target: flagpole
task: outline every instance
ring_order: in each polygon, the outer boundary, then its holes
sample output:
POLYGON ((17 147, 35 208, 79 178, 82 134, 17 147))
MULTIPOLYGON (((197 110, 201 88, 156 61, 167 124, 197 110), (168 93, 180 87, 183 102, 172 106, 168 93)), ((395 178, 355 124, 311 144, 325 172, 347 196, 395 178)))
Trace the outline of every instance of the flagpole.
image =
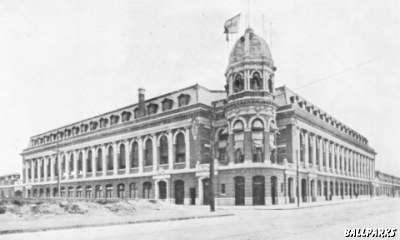
POLYGON ((250 0, 248 0, 248 16, 247 14, 248 20, 248 28, 250 28, 250 0))
POLYGON ((270 20, 269 24, 270 22, 270 46, 271 50, 270 50, 272 53, 272 23, 270 20))
POLYGON ((263 38, 266 39, 265 33, 265 29, 264 20, 265 22, 264 18, 264 14, 262 14, 262 30, 263 38))

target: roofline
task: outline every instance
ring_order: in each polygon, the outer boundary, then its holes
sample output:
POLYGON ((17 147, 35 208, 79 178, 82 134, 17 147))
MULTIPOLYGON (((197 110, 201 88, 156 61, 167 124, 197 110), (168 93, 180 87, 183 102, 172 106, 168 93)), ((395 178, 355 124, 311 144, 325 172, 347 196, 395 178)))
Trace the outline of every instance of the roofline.
MULTIPOLYGON (((278 89, 282 89, 287 90, 295 94, 303 99, 307 102, 310 103, 319 110, 323 113, 330 116, 333 120, 335 120, 339 122, 344 126, 360 135, 368 141, 368 138, 366 137, 362 134, 354 129, 343 123, 343 121, 341 121, 329 114, 321 108, 314 104, 310 101, 298 94, 294 91, 289 88, 285 85, 284 85, 280 87, 275 88, 278 89)), ((286 91, 284 91, 285 97, 286 99, 286 91)))
MULTIPOLYGON (((76 122, 72 123, 47 131, 31 136, 30 139, 43 135, 56 131, 63 129, 70 126, 75 125, 82 123, 83 123, 92 119, 116 112, 138 105, 137 101, 136 103, 110 111, 90 117, 76 122)), ((226 92, 222 90, 211 90, 207 88, 196 83, 196 84, 180 89, 154 97, 149 99, 145 99, 145 102, 152 101, 159 98, 165 97, 169 95, 194 88, 197 90, 197 88, 202 88, 210 92, 226 92)))
POLYGON ((0 179, 2 177, 12 176, 13 175, 17 175, 21 176, 21 173, 14 172, 14 173, 0 175, 0 179))

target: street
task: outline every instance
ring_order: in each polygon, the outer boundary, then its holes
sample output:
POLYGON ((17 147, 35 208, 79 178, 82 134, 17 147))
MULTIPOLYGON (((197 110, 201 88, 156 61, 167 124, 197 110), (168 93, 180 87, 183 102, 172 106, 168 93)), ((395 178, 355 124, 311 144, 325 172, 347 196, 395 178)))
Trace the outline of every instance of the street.
POLYGON ((257 210, 252 207, 227 207, 217 208, 217 211, 227 211, 235 214, 234 216, 214 218, 139 224, 100 227, 17 234, 0 235, 0 239, 28 239, 33 240, 38 239, 45 240, 82 239, 86 240, 93 239, 101 240, 112 239, 203 239, 330 239, 344 239, 344 228, 400 228, 400 198, 392 199, 388 198, 326 206, 287 210, 257 210))

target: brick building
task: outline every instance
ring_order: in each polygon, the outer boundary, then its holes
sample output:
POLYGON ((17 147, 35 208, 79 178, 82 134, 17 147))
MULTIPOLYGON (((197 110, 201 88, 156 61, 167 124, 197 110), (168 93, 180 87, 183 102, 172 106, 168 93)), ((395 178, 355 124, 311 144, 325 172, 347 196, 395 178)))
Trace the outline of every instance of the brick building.
POLYGON ((25 185, 25 194, 30 197, 57 197, 96 198, 145 198, 168 199, 178 204, 207 204, 209 200, 209 163, 214 153, 215 165, 215 190, 217 203, 228 205, 257 205, 288 204, 296 202, 296 189, 299 185, 300 201, 306 202, 366 197, 373 193, 375 151, 369 145, 365 137, 328 114, 286 87, 275 87, 274 74, 276 70, 267 42, 248 28, 235 44, 231 52, 225 76, 226 82, 224 91, 215 91, 196 85, 146 100, 144 90, 139 88, 138 103, 90 118, 31 137, 27 148, 23 150, 23 177, 25 185))

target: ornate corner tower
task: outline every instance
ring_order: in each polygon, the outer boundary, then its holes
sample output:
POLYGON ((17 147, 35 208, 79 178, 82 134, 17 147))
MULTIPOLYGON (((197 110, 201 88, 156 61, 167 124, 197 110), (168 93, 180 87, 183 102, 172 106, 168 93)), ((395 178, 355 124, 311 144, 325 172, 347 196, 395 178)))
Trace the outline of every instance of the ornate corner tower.
POLYGON ((230 53, 229 64, 225 73, 226 79, 227 102, 225 106, 225 117, 229 126, 229 140, 231 149, 229 151, 231 162, 238 163, 262 162, 267 163, 274 163, 276 158, 275 136, 276 126, 276 105, 274 102, 274 74, 275 68, 268 45, 265 40, 255 34, 253 30, 248 28, 243 36, 238 39, 230 53))

